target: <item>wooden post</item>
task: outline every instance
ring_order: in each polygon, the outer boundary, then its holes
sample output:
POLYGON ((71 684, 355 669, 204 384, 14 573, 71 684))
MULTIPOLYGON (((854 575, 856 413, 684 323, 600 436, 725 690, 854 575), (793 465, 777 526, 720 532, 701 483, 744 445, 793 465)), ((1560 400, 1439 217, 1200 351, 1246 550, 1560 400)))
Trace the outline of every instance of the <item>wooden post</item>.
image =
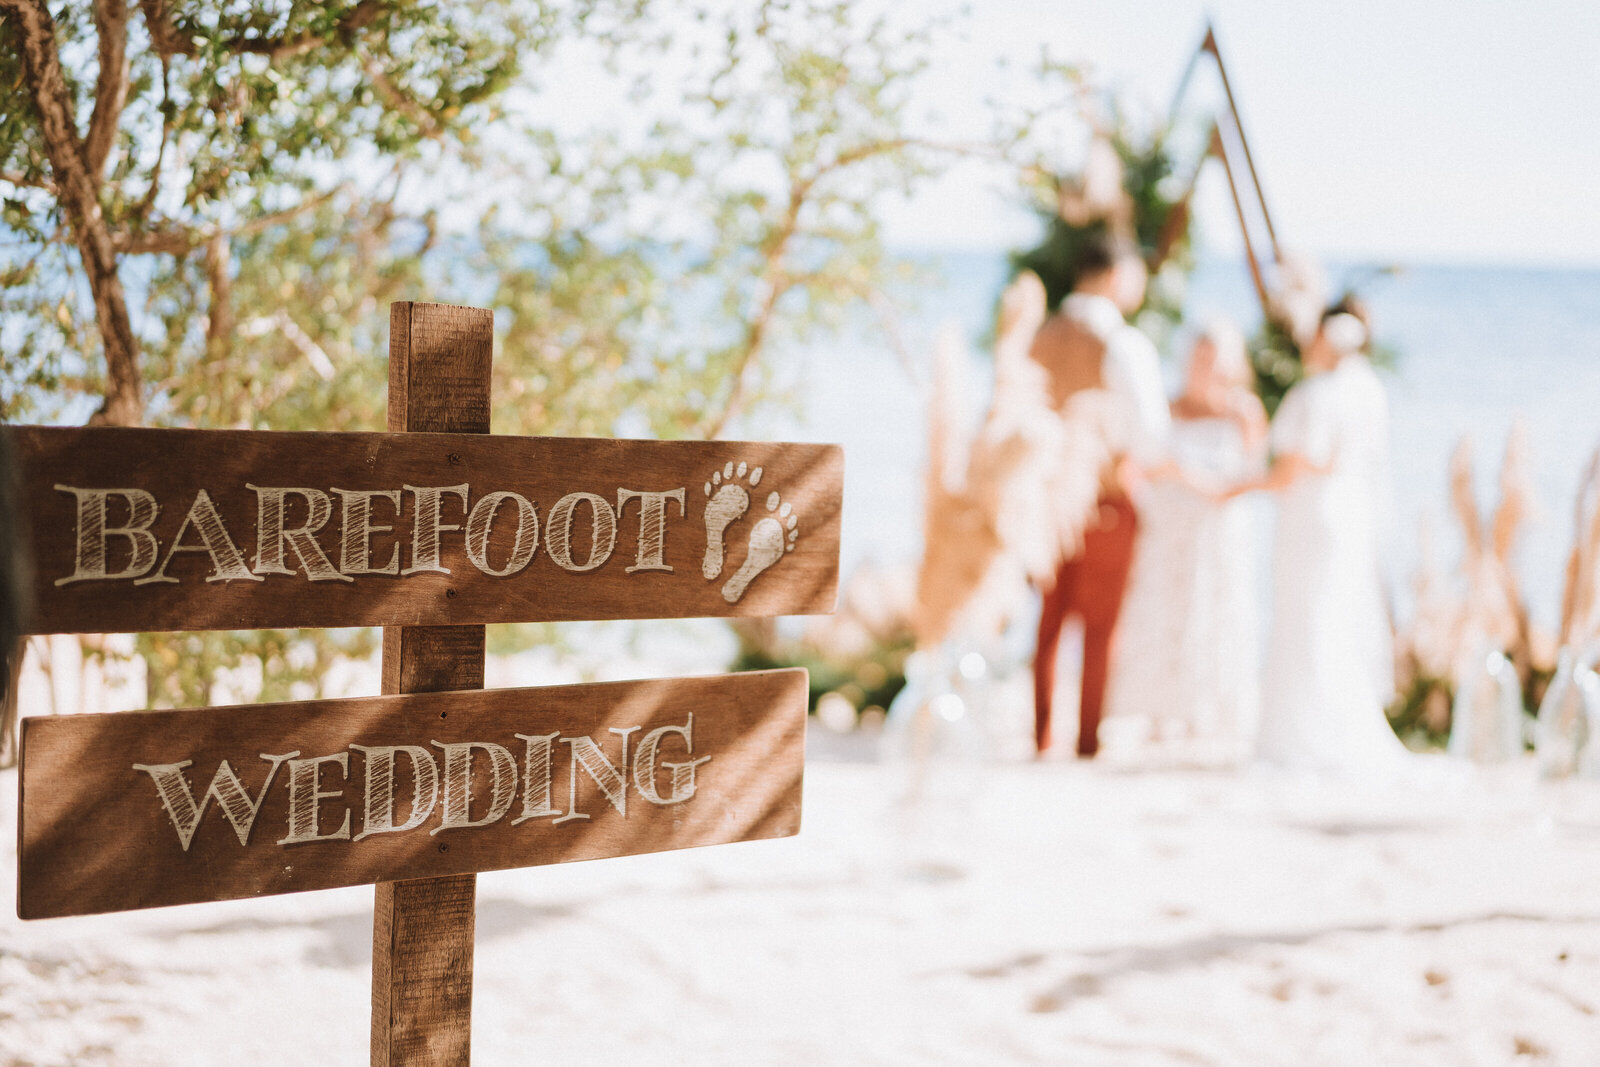
MULTIPOLYGON (((469 1063, 476 875, 467 875, 378 884, 375 893, 371 1058, 374 1067, 409 1065, 464 1065, 469 1063)), ((398 301, 391 306, 388 426, 389 431, 488 433, 493 319, 491 310, 398 301)), ((383 693, 404 693, 483 688, 485 626, 385 627, 383 646, 383 693)))
POLYGON ((485 622, 758 615, 831 611, 837 588, 844 455, 835 445, 488 437, 493 314, 483 309, 400 302, 392 306, 388 434, 0 426, 0 440, 22 455, 24 514, 35 535, 34 633, 384 625, 382 697, 25 721, 18 807, 18 915, 32 919, 375 883, 371 1062, 381 1065, 469 1064, 475 888, 474 872, 785 836, 798 833, 807 683, 802 670, 484 692, 485 622), (557 734, 518 735, 528 715, 573 731, 567 815, 520 829, 520 822, 562 815, 524 776, 523 816, 508 821, 511 752, 486 737, 553 742, 557 734), (366 752, 363 838, 385 835, 349 852, 353 796, 320 788, 317 767, 349 756, 366 752), (578 744, 621 733, 620 756, 644 805, 625 806, 630 779, 583 766, 600 792, 578 811, 578 744), (204 825, 185 766, 218 767, 204 797, 244 790, 227 760, 266 751, 240 806, 226 799, 204 825), (398 826, 369 802, 395 801, 392 755, 413 752, 412 818, 398 826), (432 830, 420 828, 437 806, 421 782, 443 778, 424 741, 467 757, 444 765, 455 783, 432 830), (533 572, 532 502, 500 485, 515 485, 550 504, 545 556, 533 572), (249 568, 223 517, 242 531, 253 513, 259 538, 255 569, 249 568), (344 795, 343 830, 323 834, 318 803, 344 795), (593 531, 576 560, 571 533, 578 503, 587 504, 593 531), (330 492, 343 496, 338 542, 313 536, 331 518, 330 492), (488 519, 455 523, 476 485, 488 519), (265 807, 289 835, 250 833, 265 807), (285 497, 303 498, 298 529, 285 527, 285 497), (493 510, 507 499, 521 501, 494 537, 493 510), (371 523, 373 497, 394 503, 390 523, 371 523), (382 534, 389 566, 371 567, 372 538, 382 534), (489 753, 488 777, 473 774, 471 751, 489 753), (408 523, 395 486, 418 495, 408 523), (279 471, 293 471, 301 488, 273 487, 279 471), (104 519, 113 497, 126 506, 114 527, 104 519), (439 531, 461 532, 440 557, 439 531), (395 570, 407 540, 415 567, 395 570), (467 819, 474 792, 487 816, 467 819), (204 546, 181 543, 193 525, 204 546), (626 737, 643 730, 630 761, 626 737))
POLYGON ((1214 28, 1208 24, 1207 33, 1201 48, 1213 56, 1224 88, 1229 107, 1239 139, 1246 165, 1253 183, 1257 198, 1266 226, 1275 262, 1281 262, 1281 252, 1250 149, 1225 66, 1215 37, 1214 28))
POLYGON ((1213 124, 1209 152, 1222 160, 1239 222, 1250 272, 1264 318, 1271 320, 1271 311, 1269 298, 1264 282, 1259 260, 1254 248, 1233 168, 1218 126, 1213 124))

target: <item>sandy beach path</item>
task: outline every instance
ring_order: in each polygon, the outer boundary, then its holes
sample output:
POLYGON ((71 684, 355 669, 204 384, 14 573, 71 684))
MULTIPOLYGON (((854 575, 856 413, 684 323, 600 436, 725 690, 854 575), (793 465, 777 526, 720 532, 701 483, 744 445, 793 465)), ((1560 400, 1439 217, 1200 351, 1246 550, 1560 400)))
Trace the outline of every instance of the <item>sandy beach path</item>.
MULTIPOLYGON (((808 769, 805 830, 799 839, 485 875, 480 878, 474 1024, 475 1063, 841 1064, 1381 1064, 1395 1065, 1592 1064, 1600 1061, 1600 791, 1539 786, 1525 767, 1460 785, 1369 793, 1253 774, 1043 764, 960 768, 942 780, 939 798, 910 809, 897 802, 903 776, 878 764, 815 761, 808 769)), ((358 889, 30 924, 0 916, 0 1065, 364 1064, 367 1055, 371 889, 358 889)), ((15 840, 16 772, 0 773, 0 835, 15 840)), ((15 884, 15 852, 0 855, 0 881, 15 884)))

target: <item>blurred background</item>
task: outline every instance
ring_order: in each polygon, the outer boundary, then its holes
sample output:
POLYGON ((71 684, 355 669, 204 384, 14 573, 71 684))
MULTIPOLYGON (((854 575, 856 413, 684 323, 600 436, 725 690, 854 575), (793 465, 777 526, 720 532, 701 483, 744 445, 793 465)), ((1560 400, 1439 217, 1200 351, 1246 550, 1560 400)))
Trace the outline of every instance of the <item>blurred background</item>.
MULTIPOLYGON (((743 970, 675 928, 653 946, 662 981, 620 984, 639 1025, 600 1044, 713 1062, 1591 1062, 1600 1052, 1600 918, 1589 912, 1600 853, 1596 582, 1600 361, 1600 8, 1566 3, 1031 3, 623 2, 46 4, 0 3, 0 421, 354 431, 383 429, 387 302, 430 299, 495 309, 495 433, 835 441, 847 452, 841 605, 835 616, 730 625, 719 621, 491 626, 489 685, 527 685, 802 664, 813 673, 806 851, 664 857, 484 878, 485 1004, 521 990, 576 1010, 605 980, 580 966, 569 984, 525 961, 541 944, 624 944, 651 923, 719 923, 753 947, 743 970), (1366 300, 1392 420, 1381 555, 1396 664, 1389 721, 1411 749, 1445 750, 1464 708, 1509 722, 1515 746, 1469 753, 1479 767, 1451 785, 1394 792, 1261 776, 1236 760, 1193 760, 1134 743, 1095 767, 1032 764, 1031 642, 1038 596, 1021 582, 968 608, 986 624, 918 630, 919 566, 941 518, 930 506, 930 453, 965 454, 991 410, 1000 293, 1023 267, 1064 289, 1074 248, 1108 227, 1131 234, 1152 274, 1136 323, 1156 344, 1173 394, 1200 326, 1223 316, 1242 329, 1267 411, 1300 376, 1305 312, 1352 292, 1366 300), (868 945, 880 961, 828 994, 838 971, 795 956, 757 917, 769 904, 845 961, 868 945), (920 668, 963 698, 937 707, 932 747, 908 740, 933 699, 905 686, 920 668), (689 1053, 680 1018, 722 1041, 689 1053)), ((0 1007, 27 1022, 8 1061, 141 1062, 188 1018, 154 995, 122 1009, 127 975, 191 973, 212 953, 279 952, 289 978, 271 995, 303 1036, 362 998, 360 894, 214 906, 220 925, 158 917, 3 928, 0 1007), (74 1021, 42 1007, 87 973, 74 1021), (189 962, 167 966, 150 945, 173 937, 189 962)), ((61 636, 28 640, 14 691, 23 716, 377 693, 377 630, 61 636)), ((519 1040, 565 1044, 553 1012, 485 1037, 490 1062, 520 1062, 519 1040)), ((1265 561, 1271 503, 1248 500, 1265 561)), ((276 1024, 243 1044, 267 1049, 276 1024)))

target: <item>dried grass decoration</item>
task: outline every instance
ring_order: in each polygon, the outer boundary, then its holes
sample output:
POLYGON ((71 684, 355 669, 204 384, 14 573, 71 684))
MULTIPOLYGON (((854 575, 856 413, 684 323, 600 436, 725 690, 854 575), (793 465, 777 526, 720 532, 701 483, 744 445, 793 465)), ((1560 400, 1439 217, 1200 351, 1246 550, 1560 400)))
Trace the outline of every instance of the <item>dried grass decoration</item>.
POLYGON ((1540 772, 1547 778, 1583 777, 1600 779, 1600 677, 1593 668, 1600 657, 1600 542, 1600 449, 1592 456, 1581 481, 1574 508, 1573 546, 1567 563, 1559 634, 1560 650, 1555 671, 1539 707, 1535 735, 1540 772))
POLYGON ((1463 437, 1451 460, 1451 504, 1463 531, 1465 550, 1462 562, 1468 591, 1454 630, 1456 655, 1455 684, 1449 751, 1479 762, 1499 762, 1515 758, 1523 752, 1524 706, 1535 663, 1526 606, 1510 566, 1517 534, 1532 512, 1532 493, 1528 478, 1526 430, 1519 422, 1509 433, 1499 481, 1499 504, 1489 523, 1480 518, 1473 493, 1471 442, 1463 437))
POLYGON ((1574 540, 1567 565, 1559 639, 1562 647, 1583 648, 1600 639, 1600 448, 1591 457, 1580 486, 1574 509, 1574 540))
POLYGON ((996 379, 992 401, 978 434, 968 443, 961 428, 961 348, 952 332, 940 335, 930 407, 923 557, 919 568, 913 626, 919 648, 932 649, 959 631, 983 637, 1000 631, 1031 583, 1048 586, 1063 556, 1076 552, 1099 495, 1102 470, 1111 461, 1104 435, 1109 412, 1104 395, 1094 390, 1077 393, 1060 412, 1050 407, 1043 368, 1028 357, 1032 338, 1047 316, 1045 287, 1035 274, 1024 271, 1003 293, 995 355, 996 379))

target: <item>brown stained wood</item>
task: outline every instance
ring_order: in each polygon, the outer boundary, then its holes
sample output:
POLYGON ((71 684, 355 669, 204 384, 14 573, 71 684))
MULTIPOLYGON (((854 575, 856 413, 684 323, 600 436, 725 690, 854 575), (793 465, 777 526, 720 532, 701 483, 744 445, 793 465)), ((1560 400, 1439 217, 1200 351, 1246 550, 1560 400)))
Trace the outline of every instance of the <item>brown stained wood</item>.
POLYGON ((464 1064, 470 1061, 470 1026, 475 915, 475 875, 384 883, 377 886, 374 919, 374 993, 372 1001, 372 1063, 376 1065, 464 1064))
MULTIPOLYGON (((799 828, 807 690, 806 671, 780 670, 707 677, 385 696, 189 710, 25 718, 21 775, 19 914, 28 919, 126 910, 626 855, 793 835, 799 828), (440 775, 439 797, 419 827, 353 839, 369 827, 366 815, 368 753, 363 750, 410 744, 429 754, 440 775), (442 829, 447 793, 445 744, 498 744, 515 763, 516 787, 504 816, 484 826, 442 829), (134 765, 159 768, 192 760, 181 772, 196 802, 208 791, 225 759, 250 800, 265 793, 243 845, 215 796, 197 822, 187 851, 158 791, 156 774, 134 765), (626 773, 625 814, 617 810, 588 771, 577 769, 576 810, 571 801, 574 744, 551 741, 550 814, 516 820, 543 807, 537 774, 530 794, 526 740, 556 733, 562 738, 591 738, 606 760, 626 773), (350 838, 288 843, 292 764, 264 759, 293 752, 301 762, 342 753, 349 762, 321 765, 316 833, 334 835, 348 816, 350 838), (641 783, 670 801, 674 765, 706 758, 694 769, 693 794, 675 803, 655 804, 641 792, 641 783), (669 730, 657 738, 654 763, 641 749, 649 732, 661 727, 691 727, 690 738, 669 730), (618 733, 631 728, 625 765, 618 733), (575 810, 590 817, 561 819, 575 810)), ((481 747, 472 756, 467 820, 483 819, 491 809, 492 757, 481 747)), ((394 760, 392 823, 401 826, 411 812, 416 780, 408 754, 394 760)))
MULTIPOLYGON (((470 1026, 475 926, 475 875, 468 873, 450 877, 381 882, 375 886, 372 967, 371 1063, 376 1064, 466 1064, 470 1058, 470 1026)), ((484 676, 485 626, 473 625, 450 627, 385 627, 383 649, 383 691, 394 694, 481 690, 484 676)), ((419 872, 393 871, 391 878, 419 872)))
POLYGON ((804 672, 483 693, 485 622, 785 614, 832 611, 837 580, 843 454, 835 446, 488 437, 493 315, 481 309, 405 303, 392 306, 388 434, 333 434, 0 427, 23 467, 23 526, 35 552, 36 633, 384 625, 384 698, 28 721, 19 784, 19 914, 32 919, 376 882, 371 1061, 376 1064, 468 1063, 476 871, 796 834, 807 693, 804 672), (504 789, 516 741, 524 745, 520 819, 504 789), (678 763, 650 761, 663 737, 684 743, 678 763), (263 838, 255 828, 277 818, 285 836, 263 838), (413 769, 410 791, 392 764, 404 757, 413 769), (553 803, 566 775, 565 811, 553 803))
POLYGON ((490 381, 493 333, 493 312, 487 309, 412 302, 395 302, 390 307, 391 328, 387 427, 393 432, 490 433, 490 381))
MULTIPOLYGON (((34 632, 106 632, 374 625, 450 625, 493 622, 825 613, 833 609, 836 594, 843 472, 842 451, 835 446, 767 443, 631 441, 418 433, 304 433, 96 428, 4 428, 22 469, 23 526, 35 551, 34 632), (468 558, 465 530, 440 530, 439 564, 451 573, 361 574, 312 582, 293 542, 282 541, 284 573, 262 573, 259 521, 263 497, 248 486, 315 489, 327 495, 329 515, 313 539, 332 570, 355 570, 360 551, 342 558, 345 500, 333 490, 399 492, 399 515, 389 497, 372 497, 368 525, 396 528, 372 533, 365 550, 370 568, 418 566, 415 536, 420 496, 402 487, 442 487, 468 485, 469 504, 453 493, 439 497, 439 524, 466 527, 468 510, 494 492, 517 492, 531 504, 540 537, 524 567, 503 577, 487 573, 468 558), (137 489, 151 494, 159 510, 149 529, 159 552, 143 576, 162 573, 179 581, 136 584, 134 577, 66 581, 79 572, 79 496, 56 485, 86 490, 137 489), (192 521, 179 551, 161 566, 203 488, 250 578, 211 581, 218 567, 192 521), (566 569, 552 554, 550 532, 559 501, 575 492, 595 496, 569 502, 565 562, 578 568, 590 562, 595 513, 615 514, 613 548, 593 570, 566 569), (642 536, 651 532, 639 497, 629 496, 617 514, 619 491, 684 494, 682 513, 675 499, 661 499, 661 569, 639 568, 642 536), (724 592, 752 557, 751 542, 771 533, 766 550, 777 555, 731 602, 724 592), (710 503, 724 493, 748 507, 723 525, 710 503), (724 552, 709 581, 701 569, 720 546, 724 552), (786 525, 794 517, 792 551, 786 525)), ((521 514, 516 500, 502 496, 482 555, 490 571, 510 565, 521 514)), ((131 569, 134 536, 106 533, 104 574, 131 569)), ((284 529, 305 525, 310 509, 305 496, 284 496, 284 529)), ((107 531, 130 524, 129 498, 105 497, 107 531)), ((408 403, 429 407, 412 387, 408 403)))
MULTIPOLYGON (((370 1060, 374 1067, 417 1064, 466 1065, 470 1060, 471 1011, 475 924, 475 874, 378 884, 375 890, 373 941, 370 1060)), ((392 305, 387 426, 393 432, 489 434, 493 320, 489 310, 399 301, 392 305)), ((394 694, 482 689, 486 627, 479 625, 384 627, 383 692, 394 694)), ((446 462, 459 465, 459 454, 449 453, 446 462)), ((463 515, 470 504, 470 487, 463 501, 463 515)))
POLYGON ((483 626, 441 626, 437 627, 385 627, 382 661, 382 692, 388 694, 444 691, 448 690, 482 688, 484 683, 485 632, 483 626))

